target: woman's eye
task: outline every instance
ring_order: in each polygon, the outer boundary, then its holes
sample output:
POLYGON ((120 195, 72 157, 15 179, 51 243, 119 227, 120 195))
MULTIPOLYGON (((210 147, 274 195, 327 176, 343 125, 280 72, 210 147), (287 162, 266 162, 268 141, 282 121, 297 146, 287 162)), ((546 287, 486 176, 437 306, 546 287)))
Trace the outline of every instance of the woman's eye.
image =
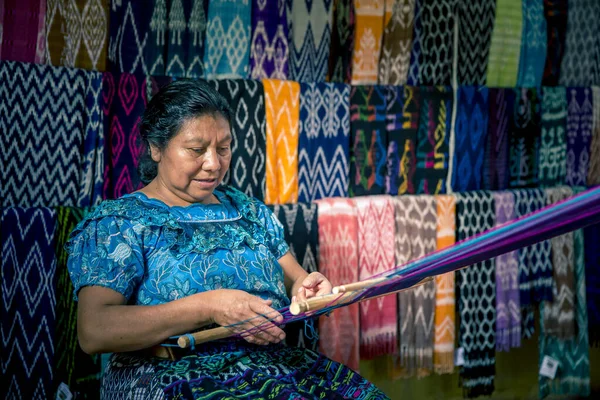
POLYGON ((192 148, 191 150, 197 153, 201 153, 205 152, 205 149, 203 148, 192 148))
POLYGON ((229 147, 223 147, 218 150, 222 153, 228 153, 230 149, 229 147))

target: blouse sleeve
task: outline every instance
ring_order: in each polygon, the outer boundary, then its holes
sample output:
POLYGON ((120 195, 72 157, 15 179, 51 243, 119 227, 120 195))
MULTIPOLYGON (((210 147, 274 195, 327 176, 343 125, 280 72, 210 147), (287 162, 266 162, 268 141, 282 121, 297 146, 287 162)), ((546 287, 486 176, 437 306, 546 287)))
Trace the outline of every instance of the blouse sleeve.
POLYGON ((144 274, 144 259, 141 241, 130 222, 116 217, 105 217, 95 220, 87 221, 79 231, 74 234, 67 245, 69 256, 67 264, 76 296, 80 289, 86 286, 100 286, 112 289, 120 293, 129 300, 144 274))
POLYGON ((284 238, 284 229, 281 223, 267 206, 262 203, 258 203, 258 217, 267 231, 267 246, 271 252, 275 255, 276 259, 280 259, 282 257, 289 251, 289 247, 284 238))

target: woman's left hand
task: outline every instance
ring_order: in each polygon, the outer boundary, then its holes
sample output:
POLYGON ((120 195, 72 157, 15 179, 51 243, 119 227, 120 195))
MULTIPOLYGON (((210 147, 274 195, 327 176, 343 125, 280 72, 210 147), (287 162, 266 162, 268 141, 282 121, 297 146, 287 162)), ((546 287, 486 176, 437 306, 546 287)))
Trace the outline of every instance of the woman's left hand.
POLYGON ((302 282, 302 286, 298 290, 296 295, 293 301, 303 301, 310 298, 323 295, 330 294, 332 290, 332 285, 328 279, 325 276, 318 272, 314 272, 306 276, 302 282))

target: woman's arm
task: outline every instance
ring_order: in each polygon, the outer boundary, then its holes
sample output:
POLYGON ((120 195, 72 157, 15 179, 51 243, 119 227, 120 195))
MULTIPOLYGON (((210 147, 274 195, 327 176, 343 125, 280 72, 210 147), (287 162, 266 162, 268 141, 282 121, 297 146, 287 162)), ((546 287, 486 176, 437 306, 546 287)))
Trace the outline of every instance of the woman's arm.
POLYGON ((331 293, 332 286, 328 279, 320 273, 316 272, 309 274, 301 267, 291 253, 288 252, 278 260, 284 272, 284 282, 290 298, 294 301, 297 295, 298 300, 306 300, 306 298, 323 295, 331 293))

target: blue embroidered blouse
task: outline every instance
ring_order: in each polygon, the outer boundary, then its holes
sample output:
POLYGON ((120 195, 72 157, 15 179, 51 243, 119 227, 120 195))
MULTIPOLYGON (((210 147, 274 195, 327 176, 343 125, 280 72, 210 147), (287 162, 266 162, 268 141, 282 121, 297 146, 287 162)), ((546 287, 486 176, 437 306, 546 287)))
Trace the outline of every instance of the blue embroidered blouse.
POLYGON ((171 207, 156 199, 152 199, 139 192, 127 195, 115 200, 106 200, 77 225, 66 246, 69 253, 68 267, 76 294, 84 286, 103 286, 123 294, 130 304, 153 305, 164 303, 197 293, 217 289, 239 289, 273 302, 273 308, 278 309, 290 304, 284 285, 283 271, 278 261, 289 249, 283 238, 283 227, 265 205, 232 188, 220 187, 214 193, 221 204, 195 204, 185 207, 171 207))

